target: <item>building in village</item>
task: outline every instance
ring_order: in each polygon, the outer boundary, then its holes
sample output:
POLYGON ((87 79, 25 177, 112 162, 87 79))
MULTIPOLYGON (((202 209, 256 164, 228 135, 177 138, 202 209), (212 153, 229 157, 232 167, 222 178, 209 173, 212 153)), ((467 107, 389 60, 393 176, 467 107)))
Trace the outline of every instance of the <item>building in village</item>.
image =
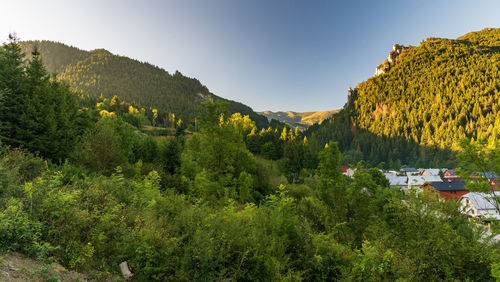
POLYGON ((344 175, 352 178, 354 174, 354 173, 356 170, 356 168, 353 168, 355 169, 349 167, 343 166, 342 167, 342 174, 344 175))
POLYGON ((438 182, 429 182, 424 184, 423 187, 425 189, 434 191, 438 193, 443 198, 447 200, 453 200, 458 201, 461 197, 469 192, 465 187, 465 181, 440 181, 438 182))
POLYGON ((415 168, 407 167, 405 167, 400 169, 400 172, 408 175, 411 174, 418 174, 419 172, 420 171, 415 168))
POLYGON ((405 175, 403 175, 399 174, 395 171, 384 172, 385 177, 388 179, 391 186, 395 186, 401 189, 406 189, 408 186, 408 182, 407 184, 408 178, 405 173, 405 175))
POLYGON ((421 175, 424 176, 437 176, 435 175, 439 176, 440 174, 440 169, 425 169, 422 173, 421 175))
POLYGON ((460 181, 462 180, 461 177, 455 174, 455 169, 448 169, 443 172, 445 182, 446 181, 460 181))
POLYGON ((421 175, 408 175, 407 189, 411 189, 413 187, 421 187, 426 183, 437 182, 441 182, 443 181, 439 175, 433 175, 429 176, 421 175))
POLYGON ((496 220, 500 220, 500 213, 499 202, 492 197, 500 197, 500 191, 494 191, 496 192, 488 193, 470 192, 460 197, 461 211, 466 214, 472 217, 477 218, 483 221, 492 219, 496 220))

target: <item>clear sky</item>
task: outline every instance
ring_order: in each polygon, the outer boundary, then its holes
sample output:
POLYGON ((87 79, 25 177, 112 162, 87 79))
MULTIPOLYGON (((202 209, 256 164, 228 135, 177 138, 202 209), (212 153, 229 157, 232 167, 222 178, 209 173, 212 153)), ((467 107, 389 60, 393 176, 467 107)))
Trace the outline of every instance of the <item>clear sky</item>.
POLYGON ((373 74, 374 68, 386 58, 394 43, 417 45, 428 36, 455 38, 468 32, 490 27, 500 27, 500 0, 489 0, 349 1, 231 0, 126 1, 122 0, 80 1, 46 1, 0 0, 0 37, 5 41, 9 32, 15 32, 23 40, 54 40, 86 50, 105 48, 113 53, 152 63, 172 73, 177 70, 187 76, 196 77, 216 95, 242 102, 257 110, 277 110, 310 111, 337 109, 346 104, 347 88, 369 78, 373 74))

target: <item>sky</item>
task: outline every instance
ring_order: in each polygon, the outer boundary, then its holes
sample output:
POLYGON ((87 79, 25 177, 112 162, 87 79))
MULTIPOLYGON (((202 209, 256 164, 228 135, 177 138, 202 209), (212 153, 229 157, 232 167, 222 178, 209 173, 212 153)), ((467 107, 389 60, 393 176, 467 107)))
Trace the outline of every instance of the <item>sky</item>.
POLYGON ((428 37, 456 38, 466 33, 489 27, 500 27, 500 0, 488 0, 352 1, 292 0, 155 0, 46 1, 0 0, 0 42, 5 42, 9 33, 15 32, 21 40, 53 40, 87 50, 103 48, 113 53, 151 63, 173 73, 177 70, 187 76, 196 78, 216 95, 244 103, 257 111, 270 110, 313 111, 340 109, 347 102, 347 89, 371 77, 376 66, 385 59, 394 44, 417 45, 428 37))

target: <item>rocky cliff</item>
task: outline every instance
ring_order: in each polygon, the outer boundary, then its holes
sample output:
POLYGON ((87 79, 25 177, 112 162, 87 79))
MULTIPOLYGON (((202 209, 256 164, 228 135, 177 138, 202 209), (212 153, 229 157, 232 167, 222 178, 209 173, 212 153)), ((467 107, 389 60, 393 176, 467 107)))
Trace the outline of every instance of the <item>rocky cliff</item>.
POLYGON ((389 53, 388 57, 382 64, 378 65, 375 69, 374 76, 377 76, 386 72, 390 70, 392 66, 396 63, 402 54, 408 49, 412 48, 414 46, 405 46, 397 44, 394 44, 393 47, 392 51, 389 53))

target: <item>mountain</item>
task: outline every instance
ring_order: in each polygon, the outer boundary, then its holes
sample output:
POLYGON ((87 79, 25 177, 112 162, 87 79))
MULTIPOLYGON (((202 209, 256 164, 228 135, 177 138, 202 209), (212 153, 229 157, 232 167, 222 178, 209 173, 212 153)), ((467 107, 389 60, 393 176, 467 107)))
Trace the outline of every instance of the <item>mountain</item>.
POLYGON ((274 119, 285 123, 294 128, 298 126, 300 130, 305 130, 310 126, 316 123, 320 123, 329 117, 333 114, 338 112, 340 110, 332 110, 328 111, 306 112, 280 111, 276 112, 268 111, 263 111, 258 113, 266 117, 270 120, 274 119))
POLYGON ((421 166, 454 165, 454 152, 459 150, 460 139, 467 138, 492 143, 500 140, 500 28, 489 28, 476 32, 472 32, 456 39, 428 38, 416 47, 403 47, 395 45, 387 60, 376 68, 375 76, 359 84, 350 92, 347 106, 337 114, 320 125, 310 127, 306 134, 313 135, 320 141, 336 140, 348 159, 353 162, 362 160, 389 165, 407 164, 421 166))
POLYGON ((166 70, 145 62, 141 62, 127 57, 115 55, 104 49, 97 49, 90 51, 86 51, 60 43, 49 41, 25 41, 20 43, 23 51, 27 54, 31 54, 34 46, 38 46, 44 63, 49 71, 57 73, 57 77, 68 82, 77 92, 83 95, 100 96, 110 98, 116 95, 123 100, 136 103, 144 107, 158 108, 160 116, 172 113, 186 120, 192 121, 196 115, 198 105, 204 101, 209 96, 229 103, 229 109, 232 113, 239 112, 245 115, 249 115, 259 128, 270 126, 267 118, 256 113, 249 107, 241 103, 224 99, 213 94, 195 78, 187 77, 177 71, 173 74, 169 74, 166 70))

